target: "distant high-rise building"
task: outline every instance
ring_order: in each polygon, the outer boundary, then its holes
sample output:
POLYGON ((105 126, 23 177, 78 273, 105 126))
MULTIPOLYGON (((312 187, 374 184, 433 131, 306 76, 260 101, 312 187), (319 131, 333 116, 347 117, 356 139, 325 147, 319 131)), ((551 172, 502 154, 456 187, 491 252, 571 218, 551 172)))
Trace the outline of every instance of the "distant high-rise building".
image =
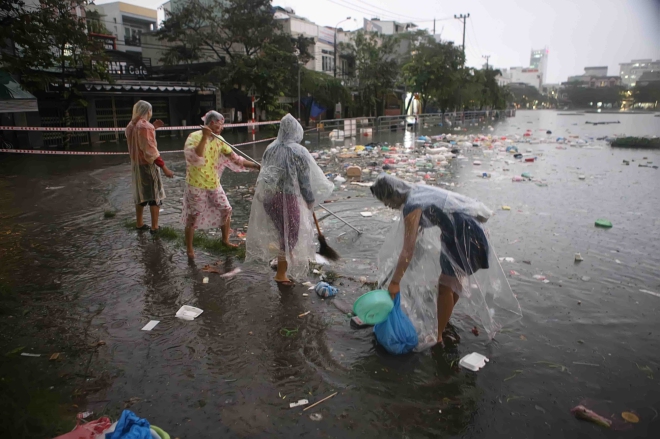
POLYGON ((629 87, 634 87, 638 79, 646 72, 656 72, 660 71, 660 60, 653 61, 652 59, 637 59, 627 63, 620 63, 620 74, 623 84, 629 87))
POLYGON ((547 78, 547 69, 549 50, 546 48, 538 50, 532 50, 530 60, 530 67, 533 68, 538 69, 541 75, 541 81, 542 83, 546 82, 547 78))

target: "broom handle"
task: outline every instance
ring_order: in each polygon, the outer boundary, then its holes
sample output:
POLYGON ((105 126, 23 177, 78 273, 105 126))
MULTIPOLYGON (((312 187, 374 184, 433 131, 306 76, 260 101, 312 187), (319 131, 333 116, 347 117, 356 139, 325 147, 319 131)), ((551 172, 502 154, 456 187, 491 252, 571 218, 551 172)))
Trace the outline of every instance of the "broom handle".
POLYGON ((317 230, 319 236, 323 236, 320 229, 319 223, 316 216, 314 211, 312 209, 313 216, 317 230))
POLYGON ((353 229, 359 234, 363 234, 361 233, 363 232, 353 226, 349 223, 334 213, 321 204, 317 205, 326 211, 331 215, 335 217, 353 229))
POLYGON ((215 138, 221 141, 229 146, 233 151, 237 152, 241 155, 249 160, 255 164, 260 165, 260 163, 255 160, 232 145, 225 140, 223 140, 220 136, 215 134, 216 133, 212 133, 215 138))

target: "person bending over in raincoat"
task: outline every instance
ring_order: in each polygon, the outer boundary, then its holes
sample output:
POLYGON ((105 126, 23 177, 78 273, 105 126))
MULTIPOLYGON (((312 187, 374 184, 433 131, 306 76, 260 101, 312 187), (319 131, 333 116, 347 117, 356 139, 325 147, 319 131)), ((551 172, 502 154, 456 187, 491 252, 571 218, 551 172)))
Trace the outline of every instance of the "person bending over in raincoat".
POLYGON ((226 167, 238 172, 245 170, 246 168, 259 169, 259 165, 247 161, 233 152, 232 148, 219 136, 223 129, 224 123, 224 117, 216 111, 209 111, 202 119, 204 123, 203 129, 192 133, 187 138, 184 149, 187 166, 186 185, 184 195, 181 222, 185 229, 185 238, 188 258, 195 258, 193 246, 194 230, 199 229, 220 228, 222 233, 222 242, 229 247, 238 247, 229 242, 231 214, 232 208, 220 183, 222 172, 226 167))
POLYGON ((328 197, 334 188, 334 184, 327 179, 307 149, 300 145, 304 134, 303 128, 293 116, 287 114, 281 121, 280 128, 277 139, 269 145, 264 153, 260 172, 257 183, 249 221, 246 249, 246 261, 259 261, 268 263, 273 257, 277 257, 277 273, 275 277, 276 282, 285 285, 293 285, 287 274, 299 279, 307 274, 309 261, 315 259, 314 227, 312 212, 314 204, 322 202, 328 197))
POLYGON ((466 313, 485 328, 491 339, 504 323, 520 318, 521 314, 520 307, 500 267, 482 224, 492 215, 491 211, 481 203, 453 192, 426 185, 413 185, 384 173, 379 176, 371 187, 371 193, 390 208, 401 209, 401 217, 394 236, 387 237, 379 258, 379 266, 381 270, 381 286, 389 283, 387 288, 393 300, 401 293, 401 304, 417 331, 419 340, 418 351, 442 341, 442 336, 459 298, 465 298, 466 313))
POLYGON ((140 100, 134 105, 132 119, 125 130, 132 167, 132 179, 134 199, 136 207, 136 226, 138 230, 145 230, 150 229, 150 233, 157 233, 159 228, 158 223, 160 207, 165 196, 159 169, 170 179, 174 176, 173 172, 167 168, 159 153, 155 137, 155 130, 165 125, 161 120, 156 120, 153 125, 149 122, 152 116, 152 107, 150 103, 140 100), (144 207, 149 205, 151 217, 151 227, 144 224, 143 219, 144 207))

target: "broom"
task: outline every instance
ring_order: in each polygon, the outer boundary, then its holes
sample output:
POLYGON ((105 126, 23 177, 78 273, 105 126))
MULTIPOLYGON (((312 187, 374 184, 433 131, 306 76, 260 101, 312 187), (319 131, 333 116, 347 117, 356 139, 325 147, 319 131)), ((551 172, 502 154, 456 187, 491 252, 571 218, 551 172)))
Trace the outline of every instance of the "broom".
POLYGON ((325 238, 321 232, 320 227, 318 221, 314 212, 312 211, 318 234, 318 239, 320 246, 318 253, 329 260, 335 261, 340 259, 340 255, 333 249, 328 245, 325 238))

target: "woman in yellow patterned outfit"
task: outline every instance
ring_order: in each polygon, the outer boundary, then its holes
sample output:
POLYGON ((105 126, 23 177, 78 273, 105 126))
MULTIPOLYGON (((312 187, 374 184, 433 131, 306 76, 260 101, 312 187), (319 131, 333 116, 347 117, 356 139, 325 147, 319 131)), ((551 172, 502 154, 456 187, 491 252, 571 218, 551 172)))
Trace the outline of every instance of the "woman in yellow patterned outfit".
POLYGON ((227 143, 215 137, 221 134, 224 124, 224 117, 216 111, 209 111, 202 119, 205 125, 202 130, 191 133, 187 138, 184 149, 187 165, 186 185, 183 202, 183 208, 181 221, 185 228, 185 239, 189 258, 194 258, 193 239, 195 229, 221 228, 222 234, 222 242, 229 247, 237 247, 229 242, 230 224, 232 208, 220 183, 220 179, 223 169, 227 167, 238 172, 244 171, 248 168, 259 169, 259 165, 247 161, 235 154, 227 143))

